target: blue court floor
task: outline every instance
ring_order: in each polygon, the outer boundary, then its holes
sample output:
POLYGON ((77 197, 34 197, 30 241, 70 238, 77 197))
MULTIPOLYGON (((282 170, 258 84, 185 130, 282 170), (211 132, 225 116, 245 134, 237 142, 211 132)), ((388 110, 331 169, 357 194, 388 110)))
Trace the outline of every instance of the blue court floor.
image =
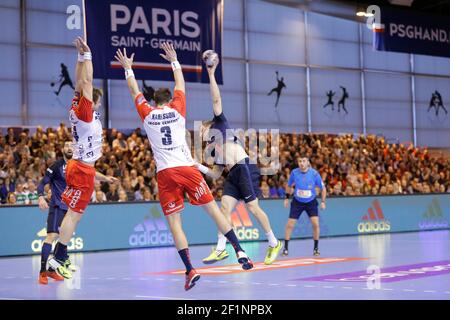
MULTIPOLYGON (((191 255, 194 265, 203 276, 189 292, 184 291, 184 276, 181 272, 183 267, 175 248, 159 248, 72 254, 71 260, 79 269, 71 280, 59 282, 49 279, 49 285, 40 285, 37 281, 40 263, 40 256, 0 258, 0 299, 213 299, 217 300, 276 299, 404 299, 408 300, 419 299, 450 300, 450 245, 449 230, 412 233, 357 236, 320 239, 321 257, 312 257, 312 239, 290 241, 288 258, 280 256, 278 261, 268 268, 259 263, 252 272, 246 272, 238 268, 236 258, 228 246, 230 257, 216 264, 205 266, 200 260, 210 252, 211 246, 191 246, 191 255)), ((267 244, 263 242, 244 243, 245 249, 255 263, 263 261, 267 244)))

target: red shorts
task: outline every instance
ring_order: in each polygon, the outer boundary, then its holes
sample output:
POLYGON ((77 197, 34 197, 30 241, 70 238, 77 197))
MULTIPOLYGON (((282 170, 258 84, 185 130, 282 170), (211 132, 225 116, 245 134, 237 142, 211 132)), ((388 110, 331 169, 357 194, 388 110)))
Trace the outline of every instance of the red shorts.
POLYGON ((184 193, 185 191, 188 195, 190 203, 194 205, 201 205, 206 204, 214 200, 214 199, 208 186, 203 177, 196 167, 192 166, 184 166, 180 167, 177 167, 165 169, 157 173, 157 178, 160 202, 165 216, 177 212, 179 212, 184 209, 184 193))
POLYGON ((62 200, 71 210, 81 214, 83 213, 89 203, 94 190, 94 181, 96 172, 95 168, 76 160, 72 159, 68 161, 66 169, 66 181, 67 185, 62 196, 62 200))

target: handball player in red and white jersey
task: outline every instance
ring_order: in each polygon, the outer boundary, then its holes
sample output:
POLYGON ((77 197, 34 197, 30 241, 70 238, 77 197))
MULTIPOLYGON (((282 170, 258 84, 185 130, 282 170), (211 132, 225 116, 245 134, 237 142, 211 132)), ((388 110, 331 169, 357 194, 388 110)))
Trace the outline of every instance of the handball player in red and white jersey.
POLYGON ((202 206, 214 220, 218 227, 233 246, 236 252, 238 261, 245 271, 254 267, 252 262, 241 247, 232 227, 222 213, 214 200, 210 190, 203 177, 196 167, 185 138, 186 112, 185 83, 181 67, 177 59, 177 55, 172 44, 162 43, 163 54, 159 55, 171 63, 175 80, 175 85, 173 96, 168 88, 157 89, 154 94, 155 106, 150 106, 138 87, 132 68, 134 53, 129 57, 127 57, 126 49, 116 51, 116 58, 125 70, 125 74, 130 92, 149 139, 157 167, 157 176, 160 204, 168 222, 175 241, 175 245, 186 268, 186 277, 185 290, 192 288, 200 277, 192 265, 190 259, 187 239, 182 228, 181 213, 184 208, 184 193, 188 193, 190 204, 202 206))
POLYGON ((73 151, 73 158, 68 161, 66 169, 66 180, 67 186, 62 195, 62 201, 69 207, 59 231, 60 237, 54 251, 54 256, 48 263, 62 276, 67 279, 72 277, 67 258, 67 245, 91 198, 94 188, 94 180, 105 181, 112 183, 117 182, 116 178, 104 175, 95 171, 95 163, 102 155, 102 126, 98 110, 100 106, 101 90, 94 88, 92 84, 93 77, 92 54, 88 44, 79 36, 74 43, 78 51, 78 58, 76 66, 76 82, 75 93, 69 113, 69 118, 72 128, 73 141, 72 145, 73 151))

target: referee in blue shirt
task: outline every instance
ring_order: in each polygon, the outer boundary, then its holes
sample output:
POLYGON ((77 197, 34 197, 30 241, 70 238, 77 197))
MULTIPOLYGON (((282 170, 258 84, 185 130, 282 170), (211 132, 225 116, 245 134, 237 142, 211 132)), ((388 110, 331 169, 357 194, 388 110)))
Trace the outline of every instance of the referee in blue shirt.
POLYGON ((294 169, 291 173, 289 178, 284 206, 288 208, 288 200, 294 190, 294 196, 291 205, 289 218, 285 230, 285 243, 283 253, 284 257, 288 255, 288 243, 295 225, 303 211, 306 211, 311 221, 313 229, 314 248, 313 253, 314 256, 320 256, 318 246, 320 230, 319 226, 318 209, 318 203, 316 199, 316 187, 321 190, 321 200, 320 207, 323 211, 326 207, 325 201, 326 199, 326 189, 319 173, 314 169, 310 167, 310 163, 308 157, 301 157, 297 159, 299 168, 294 169))

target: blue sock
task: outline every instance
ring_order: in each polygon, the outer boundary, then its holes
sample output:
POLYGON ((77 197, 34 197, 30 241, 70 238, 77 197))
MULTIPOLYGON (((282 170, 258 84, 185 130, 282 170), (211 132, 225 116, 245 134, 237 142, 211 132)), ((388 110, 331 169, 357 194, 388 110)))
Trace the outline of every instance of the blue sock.
POLYGON ((51 244, 44 242, 42 247, 41 254, 41 268, 40 272, 44 272, 47 270, 46 267, 47 261, 52 249, 52 244, 51 244))
POLYGON ((67 245, 61 244, 63 243, 58 242, 56 245, 54 252, 55 259, 59 261, 65 261, 65 257, 67 256, 67 245))
POLYGON ((186 269, 186 274, 188 274, 193 268, 193 267, 190 260, 189 249, 187 248, 185 249, 179 250, 178 252, 182 260, 185 265, 186 269))
POLYGON ((225 236, 231 244, 233 247, 236 253, 240 251, 244 251, 241 247, 238 240, 236 235, 233 229, 231 229, 227 234, 226 232, 225 236))

